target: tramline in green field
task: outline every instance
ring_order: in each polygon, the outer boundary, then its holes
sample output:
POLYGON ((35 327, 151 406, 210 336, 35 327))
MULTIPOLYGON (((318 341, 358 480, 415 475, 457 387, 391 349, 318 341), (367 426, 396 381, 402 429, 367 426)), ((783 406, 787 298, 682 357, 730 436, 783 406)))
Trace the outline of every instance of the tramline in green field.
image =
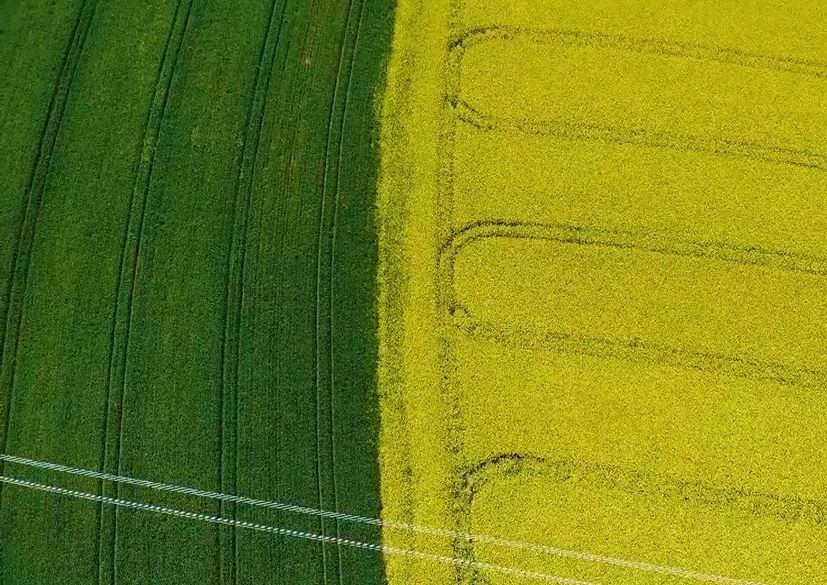
MULTIPOLYGON (((90 469, 377 516, 374 285, 376 246, 372 215, 377 169, 376 115, 393 17, 391 1, 207 3, 197 0, 146 3, 115 0, 42 2, 19 0, 0 6, 0 284, 2 360, 0 387, 0 452, 90 469)), ((4 485, 0 494, 0 583, 259 583, 381 582, 381 557, 320 544, 98 505, 4 485)), ((5 465, 4 474, 105 496, 144 501, 337 536, 337 522, 141 491, 134 487, 5 465)), ((376 529, 362 527, 349 534, 376 540, 376 529)))

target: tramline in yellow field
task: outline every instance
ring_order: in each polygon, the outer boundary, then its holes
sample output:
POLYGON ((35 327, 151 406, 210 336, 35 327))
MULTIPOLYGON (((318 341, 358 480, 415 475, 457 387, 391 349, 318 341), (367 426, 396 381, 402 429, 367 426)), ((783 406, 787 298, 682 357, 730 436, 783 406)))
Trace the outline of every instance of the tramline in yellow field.
MULTIPOLYGON (((472 0, 400 1, 383 118, 380 386, 382 409, 381 457, 385 517, 559 548, 541 552, 458 539, 385 533, 387 544, 546 574, 559 582, 644 585, 701 582, 795 585, 827 582, 823 543, 827 534, 827 483, 826 398, 827 216, 823 203, 827 164, 827 22, 819 3, 653 2, 563 2, 472 0)), ((528 578, 475 567, 437 567, 410 560, 387 559, 390 585, 530 583, 528 578)))

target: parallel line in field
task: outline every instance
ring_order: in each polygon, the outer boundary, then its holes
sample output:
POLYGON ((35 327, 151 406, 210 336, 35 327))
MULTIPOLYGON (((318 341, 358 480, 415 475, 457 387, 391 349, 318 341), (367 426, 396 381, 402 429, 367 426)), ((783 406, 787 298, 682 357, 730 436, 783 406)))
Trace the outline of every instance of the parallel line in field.
POLYGON ((13 251, 10 260, 10 270, 0 309, 0 323, 4 324, 0 330, 0 364, 5 353, 5 344, 11 299, 14 288, 14 279, 21 248, 24 244, 24 239, 33 193, 41 183, 45 183, 45 178, 41 180, 43 166, 48 167, 49 162, 41 162, 51 158, 57 133, 62 122, 62 115, 54 114, 57 108, 62 114, 63 108, 57 103, 62 99, 67 100, 71 82, 65 83, 64 79, 71 68, 71 59, 76 49, 79 31, 85 8, 85 1, 79 9, 63 52, 56 79, 51 88, 51 95, 35 149, 35 155, 26 186, 23 192, 20 207, 21 213, 17 225, 13 251), (43 148, 48 140, 51 147, 43 148))
MULTIPOLYGON (((146 210, 153 173, 155 158, 175 72, 179 62, 183 43, 190 21, 193 0, 178 0, 159 64, 151 102, 147 114, 135 167, 135 177, 130 197, 122 243, 119 269, 110 335, 110 348, 105 407, 102 468, 106 468, 112 456, 112 467, 120 471, 122 459, 127 360, 141 246, 145 226, 146 210), (111 452, 109 448, 109 425, 114 424, 113 432, 115 443, 111 452), (112 395, 117 392, 117 400, 112 405, 112 395), (111 423, 113 414, 116 422, 111 423), (182 10, 185 1, 187 7, 182 10)), ((106 581, 115 585, 117 578, 118 514, 115 509, 109 528, 109 544, 105 545, 103 539, 104 523, 103 510, 99 506, 98 545, 98 580, 101 585, 106 581), (109 558, 104 560, 104 547, 109 558)), ((115 494, 119 495, 119 486, 115 486, 115 494)), ((98 488, 103 494, 103 484, 98 488)))
MULTIPOLYGON (((310 37, 311 20, 307 19, 299 42, 299 34, 292 34, 292 21, 286 26, 291 27, 291 34, 286 35, 284 55, 281 61, 278 75, 274 76, 278 81, 280 93, 285 96, 290 85, 280 85, 286 80, 293 81, 292 77, 286 75, 287 66, 290 61, 292 47, 296 44, 299 51, 305 47, 310 37)), ((279 191, 285 193, 292 193, 294 181, 294 173, 299 124, 291 124, 292 128, 287 151, 287 160, 282 164, 280 176, 283 182, 279 187, 279 191)), ((273 435, 276 442, 276 449, 277 469, 274 475, 276 492, 279 493, 281 487, 279 483, 281 471, 282 453, 285 449, 281 433, 277 432, 273 435)), ((282 556, 282 547, 276 547, 280 557, 276 569, 279 583, 284 582, 285 563, 282 556)), ((305 98, 307 84, 302 76, 299 85, 297 107, 301 106, 305 98)), ((278 431, 284 427, 284 414, 283 409, 277 409, 278 431)), ((274 389, 277 403, 281 403, 282 389, 278 383, 274 389)), ((287 234, 280 234, 280 238, 283 244, 287 234)), ((277 276, 282 276, 281 272, 277 272, 277 276)))
MULTIPOLYGON (((269 100, 271 83, 278 50, 281 42, 287 8, 288 0, 283 0, 277 30, 267 61, 267 70, 264 80, 264 88, 260 98, 261 102, 258 112, 258 118, 255 124, 256 128, 253 157, 250 165, 247 198, 245 207, 246 211, 242 244, 242 253, 241 270, 239 284, 239 300, 237 322, 237 337, 239 344, 241 337, 241 321, 245 298, 243 285, 247 266, 246 247, 249 236, 249 216, 251 201, 253 197, 255 173, 262 139, 263 128, 267 105, 269 100)), ((237 391, 239 383, 240 345, 236 345, 236 360, 235 383, 236 392, 234 405, 236 425, 238 425, 239 405, 239 396, 237 391)), ((236 426, 235 464, 237 479, 239 454, 238 439, 238 427, 236 426)), ((237 584, 238 578, 238 551, 235 547, 234 554, 236 566, 235 580, 237 584)), ((268 27, 268 40, 272 38, 272 22, 268 27)), ((277 1, 274 0, 272 11, 276 10, 277 1)), ((261 231, 259 226, 258 235, 261 231)), ((238 542, 234 541, 236 547, 238 542)))
POLYGON ((455 297, 454 263, 459 252, 472 243, 488 239, 539 241, 582 246, 591 246, 637 253, 642 252, 720 262, 742 266, 759 267, 822 278, 827 277, 827 259, 818 256, 752 246, 739 246, 723 242, 701 242, 653 234, 611 230, 573 225, 496 219, 472 222, 454 231, 449 239, 439 249, 439 290, 442 312, 453 319, 453 326, 468 336, 492 341, 505 346, 659 365, 665 364, 703 372, 729 375, 739 378, 814 389, 823 388, 827 382, 827 370, 814 366, 803 366, 746 355, 732 354, 631 338, 611 338, 549 329, 545 330, 508 326, 479 319, 455 297))
MULTIPOLYGON (((81 4, 66 47, 62 57, 58 75, 54 85, 37 145, 33 163, 21 203, 21 211, 16 230, 17 234, 10 262, 10 271, 3 300, 0 333, 0 395, 4 395, 2 434, 0 438, 0 452, 5 451, 10 430, 13 396, 20 336, 20 330, 23 319, 25 296, 29 281, 34 242, 50 168, 69 97, 97 5, 97 0, 84 0, 81 4)), ((0 485, 0 506, 2 503, 2 485, 0 485)), ((4 470, 0 461, 0 473, 4 470)))
MULTIPOLYGON (((332 148, 341 148, 341 135, 333 147, 336 117, 339 112, 344 120, 344 112, 337 109, 342 84, 348 33, 354 10, 354 0, 348 0, 346 17, 339 42, 339 52, 334 89, 330 101, 327 114, 328 121, 323 164, 323 173, 319 211, 316 266, 315 313, 315 373, 317 480, 318 502, 320 508, 325 508, 326 483, 325 478, 330 478, 334 502, 337 498, 335 488, 335 454, 333 450, 333 373, 331 368, 332 352, 332 332, 328 329, 326 336, 322 334, 322 313, 326 308, 328 323, 332 322, 332 304, 322 308, 322 297, 327 296, 328 302, 332 297, 333 275, 330 271, 326 276, 327 283, 323 283, 323 257, 326 253, 329 259, 332 254, 331 245, 325 237, 326 230, 333 230, 336 217, 335 213, 331 213, 328 197, 328 179, 332 148), (327 391, 327 406, 328 429, 327 446, 330 451, 330 469, 326 469, 322 461, 322 389, 324 385, 327 391), (322 365, 322 337, 328 356, 326 365, 322 365), (323 295, 322 290, 325 285, 328 289, 328 295, 323 295), (325 367, 324 378, 321 372, 325 367)), ((336 550, 335 560, 328 561, 327 542, 322 542, 323 583, 329 584, 328 567, 329 561, 337 565, 337 577, 341 577, 341 558, 340 549, 336 550)), ((329 534, 325 519, 321 519, 321 531, 323 535, 329 534)), ((335 529, 338 534, 339 528, 338 524, 335 529)), ((338 190, 338 183, 333 189, 338 190)))
POLYGON ((626 128, 564 119, 539 120, 528 118, 509 119, 481 111, 460 96, 462 62, 466 51, 472 47, 496 40, 508 42, 526 41, 538 44, 599 48, 693 60, 814 78, 821 80, 827 79, 827 63, 815 60, 795 58, 790 56, 755 53, 736 49, 670 40, 641 38, 577 31, 504 26, 488 26, 464 31, 451 41, 449 51, 449 69, 451 76, 447 101, 461 121, 483 131, 494 131, 510 134, 526 134, 554 137, 567 140, 579 140, 686 151, 788 165, 821 171, 827 170, 827 154, 810 150, 716 136, 664 131, 651 131, 641 127, 626 128))
POLYGON ((577 457, 536 455, 530 452, 501 452, 487 457, 465 468, 461 474, 465 503, 469 513, 482 489, 500 479, 523 476, 543 479, 558 485, 584 484, 593 489, 649 498, 674 505, 695 507, 708 510, 723 509, 756 518, 782 522, 789 525, 805 524, 822 528, 827 527, 827 501, 739 486, 722 485, 697 479, 686 479, 680 475, 639 470, 633 467, 594 463, 577 457))
MULTIPOLYGON (((425 561, 481 569, 543 582, 555 583, 559 585, 600 585, 596 583, 513 567, 463 559, 420 551, 337 537, 251 522, 156 505, 149 503, 110 497, 30 481, 14 477, 0 475, 0 484, 8 484, 27 489, 134 510, 149 512, 185 519, 213 524, 242 528, 287 537, 346 546, 359 550, 394 555, 402 555, 425 561)), ((741 582, 745 585, 763 585, 756 583, 741 582)))
POLYGON ((792 74, 819 79, 827 79, 827 62, 815 59, 796 57, 791 55, 759 53, 738 48, 688 42, 672 39, 663 39, 565 29, 555 29, 505 25, 489 25, 464 30, 453 37, 448 45, 452 60, 456 61, 455 56, 476 45, 492 41, 526 41, 538 44, 583 47, 592 47, 668 57, 687 58, 705 62, 711 62, 748 68, 769 70, 778 73, 792 74))
POLYGON ((495 218, 469 222, 453 230, 449 238, 441 244, 438 252, 448 260, 469 244, 487 238, 507 238, 554 241, 582 245, 591 245, 622 250, 639 251, 701 259, 707 259, 753 267, 763 267, 821 277, 827 277, 827 256, 778 248, 769 248, 758 245, 742 245, 713 240, 691 240, 677 234, 611 229, 560 222, 548 222, 495 218))
MULTIPOLYGON (((282 4, 278 27, 274 39, 273 30, 276 19, 278 0, 272 0, 257 63, 253 89, 246 116, 245 129, 232 209, 231 222, 232 229, 227 252, 224 309, 224 329, 220 356, 221 376, 219 437, 219 474, 222 491, 230 482, 232 491, 237 491, 238 477, 239 372, 241 355, 240 341, 244 298, 244 283, 250 211, 257 160, 272 73, 286 10, 286 2, 282 4), (232 445, 226 445, 228 409, 232 404, 232 445), (227 467, 225 460, 228 456, 228 450, 232 452, 233 475, 231 481, 225 478, 227 467)), ((228 569, 224 558, 225 550, 219 531, 220 582, 226 581, 225 571, 232 573, 229 579, 236 584, 238 580, 238 553, 236 531, 233 527, 230 538, 231 558, 228 569)), ((231 517, 235 518, 236 508, 232 505, 228 512, 231 517)), ((223 501, 220 514, 225 515, 223 501)))
POLYGON ((685 348, 664 343, 643 341, 636 339, 616 339, 591 335, 552 330, 546 331, 531 331, 521 327, 507 326, 477 320, 475 316, 459 303, 455 303, 453 315, 456 319, 455 327, 470 338, 489 341, 502 347, 533 351, 543 351, 608 360, 620 360, 636 364, 678 368, 710 375, 725 376, 757 382, 774 384, 782 387, 821 390, 827 386, 827 373, 821 369, 791 366, 782 362, 774 362, 745 355, 728 355, 724 353, 685 348))
MULTIPOLYGON (((293 514, 335 519, 346 522, 420 534, 486 544, 499 547, 537 553, 591 563, 709 582, 731 585, 763 585, 753 581, 700 572, 682 567, 666 566, 562 548, 528 541, 522 541, 489 535, 479 534, 392 520, 368 517, 327 510, 310 508, 284 502, 263 500, 240 495, 212 492, 190 487, 104 473, 10 455, 0 454, 0 460, 24 466, 82 477, 126 484, 141 488, 201 498, 230 502, 267 510, 285 511, 293 514)), ((512 466, 554 463, 542 459, 516 454, 500 454, 465 469, 463 473, 464 489, 470 489, 468 483, 475 474, 485 473, 503 464, 512 466)), ((589 474, 604 473, 610 469, 570 460, 558 462, 559 471, 564 472, 573 464, 589 474)), ((722 494, 722 499, 726 500, 731 494, 722 494)))
MULTIPOLYGON (((561 31, 538 31, 530 28, 504 27, 495 25, 469 30, 453 32, 449 42, 449 57, 447 66, 448 86, 444 102, 445 125, 447 138, 440 143, 440 186, 437 193, 439 219, 445 234, 440 236, 440 244, 457 235, 457 231, 451 229, 453 218, 454 183, 452 142, 457 122, 475 126, 480 130, 514 131, 522 134, 531 129, 532 120, 503 120, 500 128, 494 128, 488 116, 477 111, 460 99, 459 67, 464 51, 473 44, 493 39, 508 39, 519 34, 535 34, 547 42, 575 44, 619 44, 622 48, 643 53, 659 53, 664 56, 687 56, 759 69, 766 69, 818 78, 827 78, 827 63, 783 56, 777 57, 753 54, 735 49, 719 49, 685 43, 659 41, 629 37, 561 31)), ((480 537, 458 530, 445 530, 446 536, 463 540, 466 535, 470 542, 485 543, 541 552, 594 562, 719 583, 737 583, 744 584, 753 582, 691 571, 677 567, 667 567, 550 547, 522 543, 484 536, 480 537)), ((765 151, 756 153, 776 157, 772 162, 787 162, 783 157, 795 159, 789 163, 809 169, 822 170, 821 166, 827 159, 819 154, 800 150, 776 148, 772 145, 757 145, 767 147, 765 151)), ((641 142, 652 136, 632 129, 622 136, 595 125, 591 127, 575 128, 579 133, 569 132, 572 138, 629 138, 641 142)), ((729 149, 730 154, 739 154, 747 149, 744 144, 722 139, 718 151, 729 149)), ((451 375, 443 358, 440 369, 447 379, 451 375)), ((538 132, 549 134, 558 129, 549 124, 538 132)), ((698 142, 704 137, 691 137, 698 142)), ((438 248, 441 255, 445 252, 444 248, 438 248)), ((459 449, 461 444, 448 446, 459 449)))
MULTIPOLYGON (((331 280, 328 301, 329 309, 328 313, 329 317, 328 329, 329 335, 329 357, 330 403, 330 440, 334 505, 334 511, 340 511, 337 474, 335 420, 336 413, 335 404, 335 368, 334 345, 334 315, 335 299, 334 278, 336 262, 336 244, 343 158, 343 152, 344 136, 350 95, 354 72, 354 66, 364 19, 366 0, 360 0, 359 12, 348 71, 348 77, 344 97, 339 133, 338 153, 333 206, 333 216, 330 247, 330 261, 329 272, 331 280)), ((338 557, 339 585, 345 583, 343 569, 341 544, 338 544, 338 557)), ((341 538, 341 525, 336 519, 336 536, 341 538)))
POLYGON ((481 131, 497 132, 513 136, 524 134, 538 136, 548 136, 560 139, 666 149, 681 152, 693 152, 733 159, 745 159, 758 162, 780 164, 818 171, 827 171, 827 155, 814 151, 717 136, 707 136, 658 130, 648 130, 642 127, 624 128, 610 125, 564 119, 535 120, 526 118, 509 119, 481 112, 465 100, 458 99, 451 104, 459 120, 481 131))

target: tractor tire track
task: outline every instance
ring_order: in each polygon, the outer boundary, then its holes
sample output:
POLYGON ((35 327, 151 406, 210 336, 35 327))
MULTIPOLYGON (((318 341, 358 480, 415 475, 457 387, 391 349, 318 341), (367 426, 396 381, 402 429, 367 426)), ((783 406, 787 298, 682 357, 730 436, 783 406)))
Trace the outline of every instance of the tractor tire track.
MULTIPOLYGON (((329 403, 330 415, 330 444, 332 468, 332 484, 334 511, 340 510, 337 480, 335 420, 336 413, 335 406, 335 376, 334 331, 336 244, 340 199, 345 129, 352 83, 354 75, 354 66, 364 19, 366 0, 361 0, 359 7, 359 12, 351 50, 347 82, 345 87, 337 149, 337 155, 330 248, 329 252, 330 262, 329 266, 330 280, 328 303, 329 361, 330 399, 329 403)), ((338 544, 337 549, 339 583, 345 583, 342 559, 342 545, 338 544)), ((337 519, 335 537, 342 538, 340 523, 337 519)))
MULTIPOLYGON (((0 452, 5 452, 9 433, 20 333, 24 310, 24 301, 30 275, 31 259, 37 227, 50 168, 71 90, 97 6, 97 0, 82 0, 76 20, 60 65, 60 72, 54 86, 37 146, 34 160, 21 205, 22 211, 17 228, 17 236, 10 264, 10 271, 3 300, 0 334, 0 395, 4 395, 2 434, 0 438, 0 452)), ((2 485, 0 485, 0 505, 2 505, 2 485)), ((0 461, 0 474, 4 467, 0 461)))
MULTIPOLYGON (((334 507, 338 510, 335 480, 335 446, 333 442, 334 423, 333 416, 333 346, 332 318, 333 280, 333 235, 337 216, 335 209, 339 186, 339 166, 331 160, 340 160, 347 98, 346 92, 340 109, 339 104, 345 67, 349 31, 354 13, 354 0, 348 0, 345 20, 339 44, 339 54, 334 88, 329 107, 320 202, 317 247, 315 310, 315 355, 317 480, 319 509, 328 509, 327 496, 329 490, 334 507), (327 465, 323 464, 323 427, 326 427, 328 456, 327 465), (339 136, 335 137, 337 115, 341 115, 338 132, 339 136), (332 205, 328 196, 328 190, 333 190, 334 198, 332 205), (329 176, 333 177, 335 183, 332 187, 328 184, 329 176), (335 159, 332 155, 334 148, 338 149, 335 159), (323 388, 327 391, 327 396, 323 396, 323 388), (327 312, 326 324, 323 313, 327 312), (336 168, 330 169, 331 164, 335 164, 336 168), (322 356, 327 351, 326 359, 322 356)), ((327 585, 333 580, 328 571, 329 564, 336 567, 335 582, 342 583, 341 548, 337 546, 335 554, 329 556, 327 543, 322 543, 323 582, 327 585)), ((321 519, 321 534, 328 535, 331 531, 325 519, 321 519)), ((341 532, 337 521, 334 530, 337 535, 341 532)))
POLYGON ((649 340, 603 337, 553 330, 535 330, 486 321, 479 318, 457 298, 454 288, 454 264, 459 253, 473 242, 494 238, 551 242, 623 250, 633 253, 643 252, 753 267, 762 267, 821 278, 827 277, 827 259, 785 250, 768 250, 756 246, 744 247, 725 242, 697 242, 673 236, 617 231, 588 227, 520 221, 480 220, 458 230, 440 249, 439 285, 441 313, 449 318, 451 326, 469 336, 494 341, 504 346, 613 359, 621 359, 632 362, 659 365, 665 364, 698 371, 778 384, 785 387, 819 389, 827 386, 827 371, 818 365, 803 366, 750 355, 718 353, 693 347, 674 346, 668 343, 649 340))
POLYGON ((518 135, 548 136, 564 140, 592 141, 601 143, 665 149, 794 166, 817 171, 827 171, 827 154, 823 152, 731 137, 648 129, 644 127, 622 127, 563 118, 537 119, 524 117, 508 118, 483 111, 460 95, 463 60, 470 49, 495 41, 508 43, 529 42, 541 47, 548 46, 595 48, 711 63, 820 80, 827 80, 827 63, 793 56, 756 53, 733 48, 683 42, 667 39, 655 39, 579 31, 503 26, 488 26, 467 30, 454 37, 449 46, 450 85, 446 102, 460 121, 482 131, 518 135))
POLYGON ((762 163, 786 165, 821 172, 827 170, 827 154, 815 151, 720 136, 708 136, 696 134, 646 129, 645 127, 626 127, 564 119, 535 120, 526 118, 509 119, 482 112, 465 100, 460 99, 450 104, 460 121, 484 132, 496 132, 517 137, 521 135, 544 136, 570 141, 585 141, 613 145, 666 149, 678 152, 693 152, 732 159, 744 159, 762 163))
MULTIPOLYGON (((193 0, 178 0, 158 68, 152 101, 148 110, 142 139, 135 167, 135 179, 131 194, 123 241, 111 330, 109 365, 105 407, 105 428, 101 468, 120 472, 123 434, 126 367, 141 245, 145 222, 146 210, 156 153, 176 69, 180 60, 181 50, 190 21, 193 0)), ((116 554, 117 550, 117 510, 104 511, 99 505, 98 552, 98 580, 100 584, 117 582, 116 554), (104 542, 105 530, 109 538, 104 542)), ((118 498, 121 486, 114 486, 113 493, 118 498)), ((102 482, 97 489, 103 494, 102 482)))
POLYGON ((450 60, 455 65, 461 59, 464 52, 475 46, 493 41, 526 41, 542 45, 555 45, 569 47, 609 48, 624 51, 665 57, 688 58, 704 62, 710 62, 781 73, 786 73, 819 79, 827 79, 827 62, 815 59, 798 57, 793 55, 762 53, 732 47, 682 41, 675 39, 638 37, 629 35, 559 29, 540 28, 506 25, 491 25, 467 29, 454 36, 449 44, 450 60))
MULTIPOLYGON (((267 25, 260 49, 252 96, 247 113, 231 220, 232 230, 227 252, 224 318, 224 329, 221 352, 221 378, 219 436, 219 472, 221 492, 238 493, 238 480, 239 367, 241 356, 240 341, 244 300, 244 285, 250 212, 258 154, 272 75, 286 12, 286 1, 281 4, 281 11, 277 18, 279 0, 272 0, 267 25), (278 25, 274 32, 276 20, 278 25)), ((238 582, 237 526, 219 532, 219 575, 222 583, 238 582)), ((223 517, 236 518, 236 505, 221 502, 219 514, 223 517)))
MULTIPOLYGON (((282 183, 276 185, 280 192, 292 193, 294 188, 296 155, 299 125, 291 123, 289 146, 284 152, 279 148, 277 156, 281 165, 281 174, 284 178, 282 183)), ((293 26, 292 18, 288 24, 286 17, 282 27, 287 26, 290 30, 287 36, 278 74, 274 76, 278 81, 278 88, 282 96, 286 96, 287 86, 281 86, 282 80, 289 79, 287 72, 294 41, 298 47, 305 47, 310 36, 310 19, 306 21, 301 37, 297 34, 292 34, 293 26)), ((282 459, 284 451, 290 449, 276 432, 276 455, 277 463, 275 474, 274 491, 281 497, 282 459)), ((285 570, 289 553, 284 552, 284 547, 276 546, 279 558, 276 569, 277 583, 285 583, 285 570)), ((296 107, 300 107, 304 101, 307 87, 307 83, 300 83, 296 107)), ((277 409, 277 429, 284 430, 285 420, 283 409, 277 409)), ((286 249, 286 235, 283 231, 277 236, 278 249, 286 249)), ((289 276, 278 270, 275 277, 278 282, 289 276)), ((277 383, 275 390, 277 401, 281 400, 282 390, 277 383)), ((285 6, 286 13, 292 12, 291 17, 301 9, 294 6, 289 12, 285 6)), ((276 514, 276 521, 281 523, 281 514, 276 514)), ((280 223, 284 219, 276 217, 273 222, 280 223)), ((278 539, 279 546, 283 543, 284 539, 278 539)), ((286 0, 286 5, 291 5, 290 0, 286 0)), ((261 234, 260 221, 258 234, 261 234)), ((278 210, 285 214, 287 210, 278 210)), ((278 117, 277 122, 283 121, 278 117)), ((279 268, 284 267, 279 263, 279 268)))

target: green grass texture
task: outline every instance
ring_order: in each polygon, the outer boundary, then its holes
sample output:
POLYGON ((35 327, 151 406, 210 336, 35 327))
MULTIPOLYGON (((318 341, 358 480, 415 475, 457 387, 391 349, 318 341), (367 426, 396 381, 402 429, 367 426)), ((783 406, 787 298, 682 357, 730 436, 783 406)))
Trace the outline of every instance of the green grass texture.
MULTIPOLYGON (((379 516, 377 445, 375 276, 377 256, 374 211, 378 158, 377 112, 393 25, 393 0, 245 0, 240 2, 99 0, 5 0, 0 7, 0 452, 87 469, 375 517, 379 516)), ((379 554, 97 504, 3 484, 0 493, 0 581, 1 585, 78 584, 374 584, 385 580, 379 554)), ((377 530, 164 493, 5 463, 2 474, 96 494, 329 535, 379 541, 377 530)))

